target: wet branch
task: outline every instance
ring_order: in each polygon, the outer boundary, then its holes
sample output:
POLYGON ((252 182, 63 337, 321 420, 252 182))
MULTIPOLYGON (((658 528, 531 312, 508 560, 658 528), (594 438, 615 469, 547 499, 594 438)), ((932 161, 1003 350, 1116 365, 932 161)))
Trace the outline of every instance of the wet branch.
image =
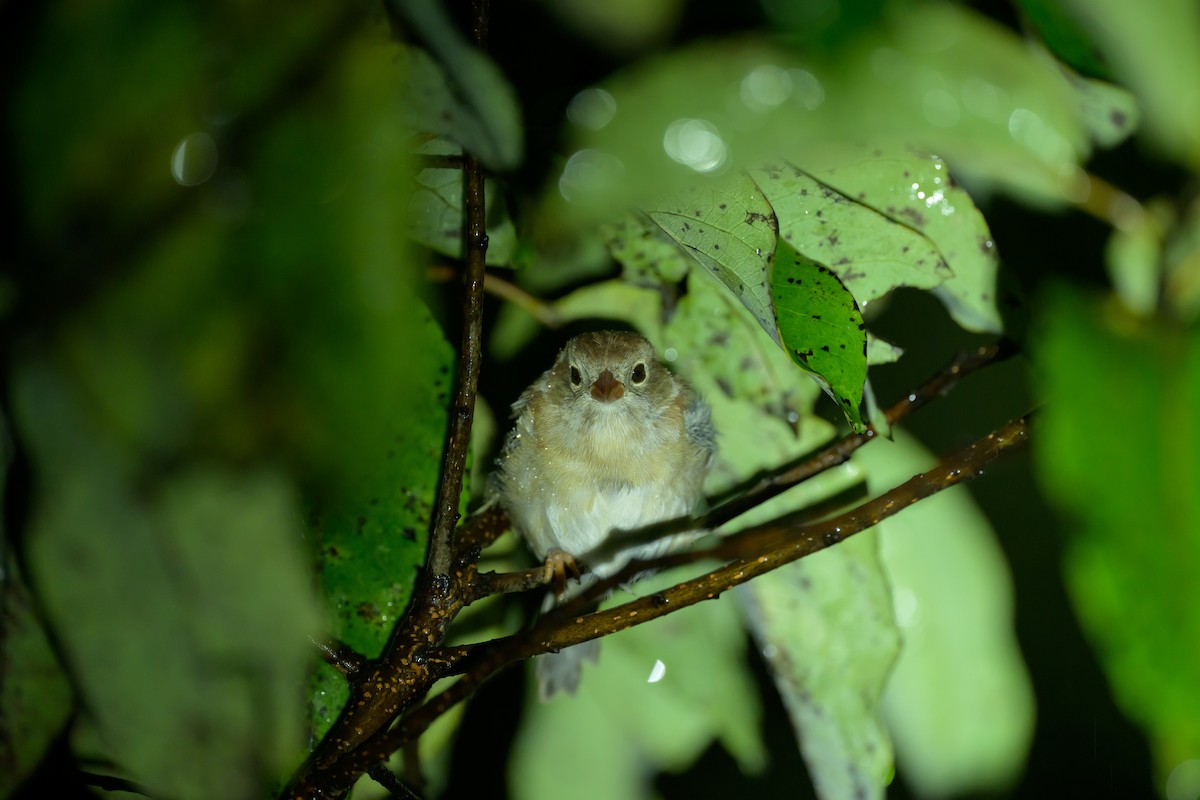
MULTIPOLYGON (((338 767, 359 772, 420 736, 442 714, 471 695, 480 684, 503 667, 532 656, 561 649, 639 625, 703 601, 715 599, 728 590, 755 577, 836 544, 870 527, 931 495, 979 476, 992 461, 1025 445, 1029 434, 1029 417, 1022 417, 949 456, 934 468, 913 478, 888 492, 838 516, 810 524, 788 524, 787 518, 755 526, 731 537, 702 554, 706 557, 719 556, 733 559, 710 573, 613 608, 572 617, 580 603, 574 602, 543 617, 535 627, 525 632, 477 645, 455 648, 455 657, 462 660, 451 671, 464 673, 461 679, 400 720, 391 730, 379 733, 338 767)), ((626 567, 633 573, 681 560, 668 557, 626 567)))

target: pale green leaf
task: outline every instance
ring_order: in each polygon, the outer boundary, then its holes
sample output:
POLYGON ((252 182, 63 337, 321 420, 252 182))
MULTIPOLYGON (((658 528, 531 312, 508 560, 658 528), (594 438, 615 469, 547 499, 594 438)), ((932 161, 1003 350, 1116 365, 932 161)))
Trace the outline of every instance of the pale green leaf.
MULTIPOLYGON (((673 362, 686 374, 696 376, 710 402, 717 393, 729 400, 758 409, 785 422, 794 429, 806 423, 819 390, 809 376, 797 368, 774 340, 765 333, 752 314, 716 279, 705 270, 693 270, 687 280, 685 297, 680 301, 666 329, 666 342, 675 357, 673 362)), ((731 445, 739 436, 721 437, 721 449, 731 445)), ((722 426, 727 431, 740 430, 736 424, 722 426)))
POLYGON ((893 772, 891 744, 879 718, 879 700, 901 642, 893 617, 888 585, 879 562, 876 535, 870 531, 756 579, 739 590, 748 621, 787 708, 818 796, 828 800, 851 797, 882 799, 893 772))
POLYGON ((784 349, 801 367, 819 377, 854 429, 859 432, 864 429, 860 408, 867 368, 867 351, 865 324, 856 302, 834 273, 793 250, 787 242, 781 241, 777 253, 772 286, 775 310, 784 349))
POLYGON ((891 343, 868 332, 867 337, 867 363, 872 366, 897 362, 905 351, 898 346, 891 343))
POLYGON ((864 192, 853 198, 823 184, 795 165, 782 160, 750 172, 752 177, 762 189, 777 215, 780 237, 806 258, 833 271, 862 307, 901 286, 928 289, 938 286, 953 274, 934 244, 923 235, 866 205, 864 192))
POLYGON ((1138 128, 1141 118, 1141 112, 1136 97, 1128 90, 1120 86, 1092 78, 1071 74, 1070 78, 1080 107, 1081 116, 1095 142, 1102 147, 1114 147, 1129 138, 1138 128))
POLYGON ((1144 316, 1152 315, 1158 307, 1163 281, 1164 254, 1163 249, 1163 235, 1175 222, 1175 213, 1167 204, 1159 202, 1148 206, 1147 213, 1132 215, 1125 226, 1114 228, 1105 247, 1105 265, 1115 293, 1130 310, 1144 316))
POLYGON ((762 191, 742 172, 728 179, 684 192, 648 209, 647 215, 703 266, 719 279, 754 315, 768 335, 779 341, 772 305, 770 274, 778 231, 776 217, 762 191))
MULTIPOLYGON (((943 798, 1003 792, 1019 779, 1034 730, 1034 696, 1014 632, 1013 588, 1004 557, 987 522, 965 487, 955 487, 926 499, 879 524, 882 558, 885 565, 903 645, 882 700, 883 716, 896 747, 899 768, 907 784, 921 797, 943 798)), ((866 472, 872 495, 878 495, 935 466, 937 460, 902 430, 895 431, 894 441, 876 439, 853 457, 866 472)))
POLYGON ((783 157, 808 168, 821 160, 825 151, 852 140, 895 149, 913 145, 946 158, 959 173, 977 182, 1055 202, 1077 198, 1083 178, 1078 164, 1088 156, 1091 144, 1068 78, 1011 31, 964 7, 943 2, 900 6, 879 25, 823 59, 748 37, 707 42, 640 63, 603 84, 616 110, 603 127, 574 129, 573 153, 562 173, 574 190, 563 196, 560 183, 547 197, 547 216, 556 222, 604 219, 631 205, 643 206, 684 186, 783 157), (575 174, 581 164, 590 165, 587 174, 575 174))
MULTIPOLYGON (((716 740, 737 759, 744 770, 755 771, 764 766, 756 688, 744 666, 745 635, 732 603, 705 603, 602 640, 598 664, 586 664, 576 696, 559 695, 552 702, 527 704, 509 766, 509 789, 517 800, 562 798, 564 774, 571 776, 571 795, 580 799, 653 798, 652 781, 654 771, 678 771, 687 767, 716 740)), ((655 578, 651 585, 671 585, 683 577, 678 571, 655 578)), ((649 591, 641 583, 636 592, 649 591)))
POLYGON ((683 250, 659 227, 637 215, 626 213, 617 222, 604 225, 601 230, 605 243, 613 257, 623 266, 623 279, 636 285, 655 287, 679 282, 688 274, 690 261, 683 250))
POLYGON ((1182 319, 1193 322, 1200 316, 1200 204, 1192 203, 1182 213, 1179 223, 1171 232, 1164 247, 1165 284, 1163 292, 1167 302, 1176 314, 1182 319))
POLYGON ((1035 356, 1046 404, 1033 445, 1040 479, 1048 496, 1070 519, 1065 568, 1071 595, 1084 629, 1094 643, 1117 701, 1128 716, 1147 730, 1161 776, 1200 751, 1200 686, 1193 677, 1200 672, 1200 498, 1200 429, 1195 411, 1200 407, 1200 338, 1195 331, 1163 321, 1138 320, 1117 303, 1102 303, 1061 291, 1045 298, 1035 356))
MULTIPOLYGON (((463 172, 461 168, 447 167, 433 167, 419 170, 414 179, 415 186, 409 202, 409 231, 413 240, 452 258, 462 258, 464 237, 463 172)), ((486 263, 493 266, 511 265, 517 244, 516 231, 496 182, 485 179, 485 195, 486 229, 488 240, 486 263)), ((418 154, 459 154, 461 149, 444 141, 433 141, 418 148, 418 154)))
POLYGON ((924 235, 953 273, 932 290, 945 304, 956 321, 968 331, 999 333, 1003 325, 996 306, 996 277, 999 261, 988 226, 967 192, 953 182, 943 159, 901 148, 876 148, 872 150, 845 146, 836 152, 827 152, 823 161, 808 167, 816 178, 847 196, 924 235))

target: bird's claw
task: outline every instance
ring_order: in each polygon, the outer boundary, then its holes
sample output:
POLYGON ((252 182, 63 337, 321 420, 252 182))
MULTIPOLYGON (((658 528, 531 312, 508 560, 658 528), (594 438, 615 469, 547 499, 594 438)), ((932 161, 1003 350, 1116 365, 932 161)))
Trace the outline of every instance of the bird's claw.
POLYGON ((577 580, 581 577, 581 572, 574 556, 564 551, 556 549, 550 551, 545 558, 545 569, 544 580, 547 584, 554 582, 556 597, 561 596, 565 591, 568 573, 577 580))

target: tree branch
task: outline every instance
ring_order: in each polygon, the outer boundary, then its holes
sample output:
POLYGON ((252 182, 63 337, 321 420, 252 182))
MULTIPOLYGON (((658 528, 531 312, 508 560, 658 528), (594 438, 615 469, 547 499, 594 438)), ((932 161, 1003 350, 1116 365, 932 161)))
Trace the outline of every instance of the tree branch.
MULTIPOLYGON (((426 568, 414 589, 411 606, 394 628, 379 660, 366 664, 351 684, 351 696, 338 719, 282 794, 294 797, 341 797, 358 775, 387 759, 377 759, 351 774, 334 768, 375 732, 386 729, 397 714, 417 703, 452 664, 431 655, 445 638, 446 630, 464 605, 465 590, 475 579, 479 547, 456 547, 454 541, 482 356, 483 289, 487 244, 483 168, 474 155, 463 153, 464 249, 466 260, 462 330, 458 373, 437 497, 433 511, 426 568)), ((482 42, 487 26, 486 1, 475 0, 475 41, 482 42)))
MULTIPOLYGON (((855 451, 878 435, 872 426, 862 433, 847 435, 797 463, 763 478, 731 499, 717 505, 708 512, 698 517, 684 517, 649 526, 635 531, 624 531, 610 538, 582 559, 585 563, 589 560, 607 560, 623 549, 685 531, 713 530, 788 489, 847 461, 855 451)), ((890 424, 894 425, 933 400, 946 395, 959 381, 978 370, 1011 357, 1017 350, 1010 340, 1002 340, 958 355, 933 377, 887 409, 884 413, 890 424)))
POLYGON ((464 158, 464 189, 466 270, 463 327, 456 395, 450 417, 450 431, 446 448, 431 533, 427 568, 434 581, 445 580, 451 565, 453 533, 459 517, 463 477, 470 437, 482 351, 482 303, 486 253, 488 242, 485 225, 484 191, 482 166, 475 157, 467 154, 464 158))
MULTIPOLYGON (((704 554, 732 557, 730 562, 704 575, 611 609, 571 617, 579 603, 573 602, 545 616, 529 631, 473 646, 455 648, 455 656, 461 659, 452 671, 465 673, 461 679, 397 722, 390 730, 380 732, 338 764, 338 770, 355 775, 421 735, 437 717, 470 695, 485 680, 503 667, 528 657, 557 650, 639 625, 699 602, 716 598, 726 591, 757 576, 835 544, 882 521, 918 501, 957 484, 978 477, 993 460, 1024 445, 1029 435, 1028 417, 1021 418, 954 453, 936 466, 875 499, 830 519, 798 526, 781 519, 758 525, 731 537, 704 554)), ((652 566, 670 564, 675 556, 627 566, 632 574, 652 566)))

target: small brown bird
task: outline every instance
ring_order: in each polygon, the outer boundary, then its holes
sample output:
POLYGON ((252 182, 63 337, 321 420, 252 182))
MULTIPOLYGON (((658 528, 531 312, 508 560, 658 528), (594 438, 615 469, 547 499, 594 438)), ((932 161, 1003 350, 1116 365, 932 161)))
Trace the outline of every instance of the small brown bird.
MULTIPOLYGON (((635 333, 608 331, 582 334, 568 341, 551 367, 512 405, 517 424, 508 437, 498 463, 497 490, 514 526, 537 557, 547 559, 547 569, 557 571, 561 583, 564 569, 573 569, 576 558, 587 566, 592 580, 612 575, 632 559, 654 558, 695 535, 681 534, 587 558, 617 530, 629 530, 695 513, 703 504, 703 483, 716 446, 709 408, 687 382, 660 365, 648 340, 635 333)), ((598 642, 590 642, 536 659, 539 694, 545 700, 559 690, 575 691, 583 658, 594 658, 598 642)))

